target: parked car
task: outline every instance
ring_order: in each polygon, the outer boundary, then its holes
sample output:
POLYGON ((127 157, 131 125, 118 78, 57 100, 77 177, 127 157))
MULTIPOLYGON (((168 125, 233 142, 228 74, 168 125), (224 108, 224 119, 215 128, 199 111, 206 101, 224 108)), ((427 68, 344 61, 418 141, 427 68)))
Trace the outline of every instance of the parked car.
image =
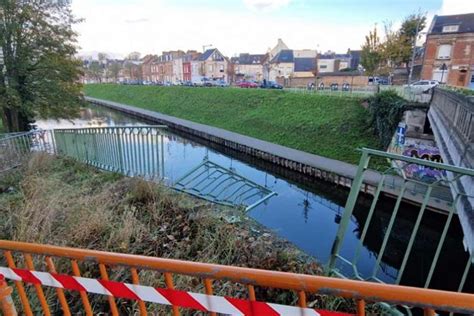
POLYGON ((342 86, 342 91, 350 91, 350 84, 348 83, 343 83, 342 86))
POLYGON ((267 89, 283 89, 283 86, 273 81, 264 81, 260 86, 260 88, 267 89))
POLYGON ((333 91, 335 91, 339 90, 339 86, 338 83, 333 83, 330 85, 330 89, 333 91))
POLYGON ((219 80, 215 80, 214 84, 216 85, 214 86, 223 87, 228 87, 229 85, 226 81, 222 79, 217 79, 219 80))
POLYGON ((403 85, 406 87, 412 90, 425 92, 439 85, 439 82, 435 80, 422 80, 418 81, 408 85, 403 85))
POLYGON ((195 85, 191 82, 193 81, 184 81, 182 85, 185 86, 191 87, 195 85))
POLYGON ((252 81, 243 81, 238 84, 238 86, 242 88, 257 88, 258 86, 258 84, 252 81))

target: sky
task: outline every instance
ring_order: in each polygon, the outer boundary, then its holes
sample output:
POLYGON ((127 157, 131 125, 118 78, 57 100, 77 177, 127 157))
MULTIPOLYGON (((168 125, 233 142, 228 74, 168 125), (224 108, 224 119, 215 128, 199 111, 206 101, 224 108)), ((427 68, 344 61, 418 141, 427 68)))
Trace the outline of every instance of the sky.
POLYGON ((105 52, 114 57, 122 57, 133 51, 138 51, 143 55, 151 53, 158 54, 167 50, 203 50, 203 45, 210 45, 228 56, 234 56, 240 53, 264 53, 281 38, 291 49, 316 49, 323 52, 330 50, 343 53, 349 49, 359 49, 366 35, 376 25, 381 31, 385 22, 391 22, 395 29, 407 15, 419 12, 426 13, 430 22, 435 14, 440 15, 474 13, 474 1, 469 0, 267 0, 72 0, 72 12, 84 21, 74 26, 79 35, 79 43, 81 56, 97 52, 105 52))

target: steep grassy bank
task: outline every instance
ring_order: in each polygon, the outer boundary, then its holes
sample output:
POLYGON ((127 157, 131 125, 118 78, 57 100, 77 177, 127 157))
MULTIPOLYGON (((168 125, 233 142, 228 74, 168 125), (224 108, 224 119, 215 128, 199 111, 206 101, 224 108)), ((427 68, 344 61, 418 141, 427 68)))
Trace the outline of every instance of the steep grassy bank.
MULTIPOLYGON (((169 190, 163 186, 125 177, 112 173, 99 171, 68 159, 56 158, 43 154, 37 154, 20 168, 0 176, 0 239, 5 239, 128 253, 231 265, 314 274, 321 274, 321 269, 312 259, 305 256, 290 244, 277 238, 236 210, 213 205, 169 190), (232 216, 240 219, 237 223, 228 219, 232 216)), ((293 304, 297 298, 295 293, 256 288, 259 299, 288 304, 293 304)), ((353 309, 343 300, 310 295, 307 300, 315 307, 353 309)), ((246 297, 247 293, 244 287, 223 281, 216 283, 215 294, 220 295, 233 295, 246 297)), ((177 276, 174 281, 179 289, 203 292, 202 281, 177 276)), ((164 286, 162 274, 147 272, 140 275, 143 284, 159 286, 164 286)), ((108 309, 106 297, 92 296, 95 313, 108 309)), ((119 305, 123 314, 133 314, 137 307, 128 301, 120 301, 119 305)), ((77 293, 66 292, 72 308, 77 311, 81 305, 77 293)), ((48 289, 47 294, 51 306, 60 312, 55 293, 48 289)), ((69 263, 60 260, 56 266, 61 273, 71 273, 69 263)), ((119 279, 128 279, 128 270, 117 268, 112 273, 119 279)), ((96 269, 90 266, 83 266, 84 276, 98 277, 96 269)), ((159 315, 170 313, 166 308, 155 306, 159 315)), ((5 266, 3 255, 0 259, 0 266, 5 266)), ((44 263, 37 262, 37 268, 44 263)), ((29 292, 35 289, 29 286, 29 292)))
POLYGON ((193 121, 218 127, 304 151, 351 163, 357 163, 360 156, 354 149, 362 147, 380 148, 378 141, 368 127, 367 118, 369 114, 360 104, 360 100, 347 98, 292 93, 284 91, 249 89, 192 88, 184 87, 128 86, 122 85, 85 85, 85 94, 89 96, 128 104, 160 112, 193 121))

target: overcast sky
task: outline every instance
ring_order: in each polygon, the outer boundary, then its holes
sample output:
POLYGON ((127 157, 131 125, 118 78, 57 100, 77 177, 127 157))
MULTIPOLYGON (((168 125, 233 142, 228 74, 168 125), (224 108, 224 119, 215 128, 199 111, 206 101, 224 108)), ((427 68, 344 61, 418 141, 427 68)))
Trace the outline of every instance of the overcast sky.
POLYGON ((469 0, 269 0, 73 0, 72 6, 74 14, 85 20, 75 27, 79 34, 80 52, 105 52, 124 56, 132 51, 138 51, 143 54, 149 53, 158 54, 165 50, 188 49, 202 50, 202 46, 211 44, 229 57, 242 52, 265 53, 280 37, 292 49, 308 48, 323 51, 331 50, 343 53, 349 48, 359 49, 365 36, 376 23, 381 27, 385 21, 390 21, 397 27, 406 15, 420 11, 428 14, 430 21, 434 15, 468 13, 474 12, 474 1, 469 0))

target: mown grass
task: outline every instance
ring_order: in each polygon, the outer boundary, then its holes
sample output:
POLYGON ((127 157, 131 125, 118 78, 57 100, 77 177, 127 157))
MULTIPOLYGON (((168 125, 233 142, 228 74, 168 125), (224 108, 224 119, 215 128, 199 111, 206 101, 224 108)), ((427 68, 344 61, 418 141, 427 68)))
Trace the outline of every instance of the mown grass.
POLYGON ((356 164, 361 156, 355 149, 363 147, 381 148, 368 123, 369 112, 361 106, 361 100, 342 97, 300 94, 283 91, 252 89, 237 89, 137 86, 96 84, 84 86, 85 94, 89 96, 124 103, 201 123, 210 125, 315 154, 356 164))
MULTIPOLYGON (((0 239, 23 241, 179 259, 311 274, 321 274, 320 266, 286 242, 268 233, 254 222, 246 218, 236 210, 213 205, 169 190, 162 185, 124 177, 113 173, 100 171, 69 159, 57 158, 44 154, 35 154, 21 168, 0 175, 0 239), (230 223, 227 219, 231 215, 240 217, 242 222, 230 223)), ((257 299, 284 304, 295 304, 298 295, 291 292, 261 288, 257 288, 257 299)), ((353 311, 353 304, 342 299, 313 295, 308 295, 310 306, 353 311)), ((247 297, 246 287, 225 281, 215 282, 215 294, 220 295, 230 295, 238 297, 247 297)), ((174 282, 178 289, 204 293, 202 280, 185 277, 175 277, 174 282)), ((156 271, 140 271, 141 284, 164 287, 163 276, 156 271)), ((112 266, 109 271, 112 279, 130 282, 130 275, 128 269, 112 266)), ((95 313, 108 311, 107 299, 102 296, 90 296, 95 313)), ((66 296, 75 315, 81 309, 80 299, 77 293, 67 291, 66 296)), ((60 314, 61 310, 54 291, 49 288, 46 293, 53 314, 60 314)), ((118 304, 122 314, 131 315, 137 311, 137 306, 129 301, 118 300, 118 304)), ((99 278, 97 264, 81 265, 82 273, 85 277, 99 278)), ((55 260, 59 273, 71 273, 70 264, 67 260, 55 260)), ((169 314, 169 308, 155 305, 152 310, 158 315, 169 314)), ((36 257, 35 265, 39 269, 45 269, 43 257, 36 257)), ((34 314, 41 314, 38 302, 33 299, 34 314)), ((33 286, 27 286, 32 298, 36 297, 33 286)), ((23 266, 22 259, 18 258, 19 267, 23 266)), ((0 266, 6 265, 1 256, 0 266)))

